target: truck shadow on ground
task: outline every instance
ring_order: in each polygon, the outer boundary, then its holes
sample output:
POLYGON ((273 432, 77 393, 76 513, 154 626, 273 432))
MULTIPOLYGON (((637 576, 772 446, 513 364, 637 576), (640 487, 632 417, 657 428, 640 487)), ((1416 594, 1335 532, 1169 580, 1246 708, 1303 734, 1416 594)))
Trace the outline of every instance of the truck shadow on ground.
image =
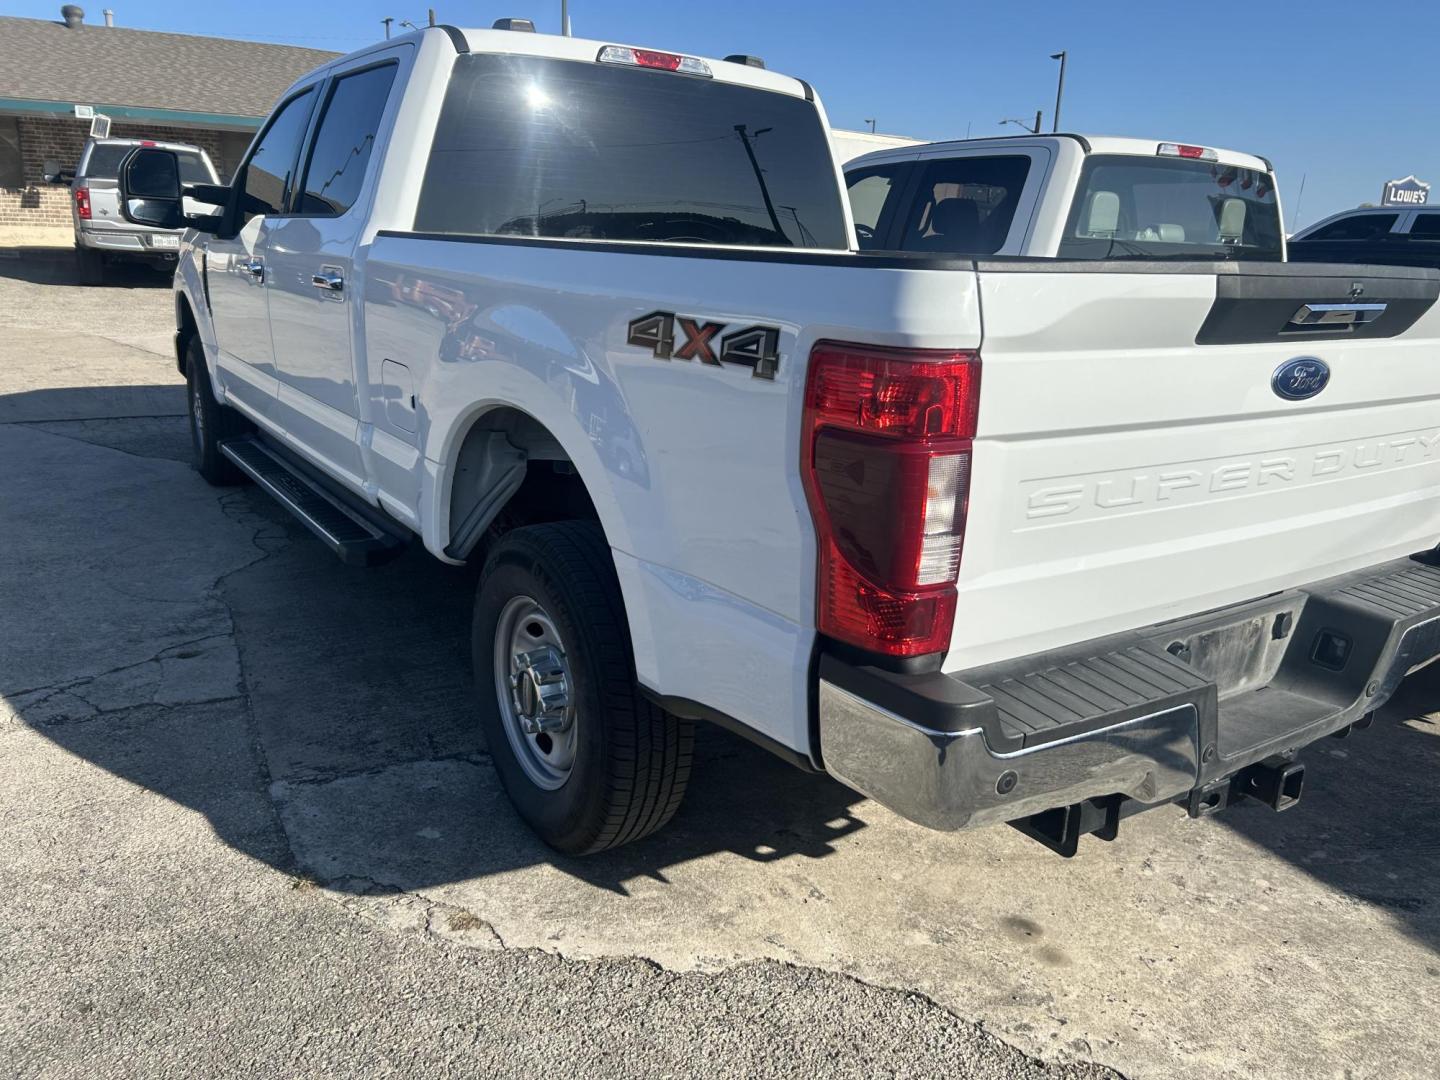
MULTIPOLYGON (((601 888, 624 893, 627 879, 665 880, 665 868, 724 850, 755 861, 825 857, 837 839, 864 827, 851 809, 862 797, 826 777, 804 774, 732 734, 705 725, 698 733, 697 763, 687 802, 662 834, 616 852, 583 859, 564 858, 538 842, 519 820, 504 796, 479 733, 470 671, 469 622, 477 569, 444 567, 415 544, 390 564, 366 570, 343 566, 258 489, 244 487, 216 492, 225 516, 254 531, 258 558, 240 570, 218 569, 213 588, 228 615, 239 660, 239 686, 192 701, 161 703, 147 686, 137 699, 95 714, 57 714, 57 698, 15 699, 22 721, 75 755, 206 816, 221 839, 260 861, 339 890, 422 889, 546 863, 601 888), (256 798, 269 802, 269 813, 257 818, 256 798)), ((111 527, 123 531, 130 566, 98 567, 116 588, 97 591, 84 575, 46 585, 62 591, 98 625, 128 620, 127 595, 147 593, 146 555, 166 527, 167 485, 136 483, 116 472, 125 501, 111 527)), ((95 387, 0 395, 0 420, 46 422, 42 431, 126 450, 124 418, 96 431, 96 421, 78 419, 111 409, 115 395, 179 396, 175 387, 95 387)), ((45 633, 43 614, 12 612, 0 634, 45 633)), ((172 424, 175 446, 145 456, 183 457, 189 432, 178 417, 172 424)), ((203 501, 208 490, 194 473, 168 463, 170 484, 193 485, 203 501)), ((165 665, 210 663, 213 652, 187 652, 163 654, 165 665)), ((63 544, 68 524, 57 511, 52 542, 63 544)), ((184 619, 187 601, 168 601, 184 619)), ((226 527, 212 516, 206 530, 226 527)), ((103 467, 124 470, 119 458, 103 467)))
POLYGON ((141 263, 127 262, 106 263, 103 285, 86 284, 80 280, 74 251, 66 248, 40 249, 28 248, 24 257, 4 257, 4 249, 0 249, 0 278, 37 284, 90 288, 136 288, 147 289, 170 288, 173 276, 173 268, 158 268, 141 263))
MULTIPOLYGON (((223 841, 263 862, 344 892, 424 889, 546 864, 599 888, 623 894, 638 877, 665 882, 667 868, 722 852, 759 862, 825 858, 874 819, 861 796, 825 777, 804 774, 729 733, 701 725, 690 794, 673 823, 658 835, 618 851, 584 859, 563 858, 539 843, 512 812, 489 761, 475 718, 467 641, 476 570, 443 567, 415 545, 389 565, 365 571, 344 567, 255 488, 218 495, 228 516, 254 528, 258 559, 242 569, 221 573, 213 585, 231 621, 241 680, 234 696, 161 707, 138 706, 68 723, 20 711, 35 731, 89 762, 205 815, 223 841)), ((1440 880, 1440 844, 1433 831, 1440 725, 1406 719, 1440 707, 1440 677, 1433 668, 1407 681, 1398 700, 1371 729, 1346 740, 1326 740, 1306 753, 1308 792, 1298 807, 1281 815, 1244 803, 1201 828, 1228 828, 1364 904, 1383 908, 1432 949, 1440 948, 1440 922, 1434 900, 1440 880)), ((997 873, 975 850, 987 837, 943 837, 889 821, 918 835, 900 841, 918 857, 997 873)), ((1127 857, 1125 828, 1114 847, 1087 839, 1075 866, 1075 884, 1093 888, 1106 865, 1127 857)), ((127 511, 137 522, 159 513, 164 487, 127 488, 127 511)), ((127 604, 123 591, 84 597, 93 612, 127 604)), ((137 530, 134 557, 143 564, 148 540, 137 530)), ((202 485, 194 474, 176 472, 171 483, 202 485)), ((57 544, 63 541, 64 521, 55 522, 57 544)))
POLYGON ((1312 876, 1360 901, 1383 909, 1408 927, 1410 934, 1440 952, 1440 838, 1434 826, 1440 790, 1440 663, 1409 676, 1372 726, 1341 739, 1327 738, 1306 748, 1299 757, 1308 766, 1302 800, 1296 807, 1278 814, 1255 803, 1242 804, 1217 819, 1238 834, 1295 864, 1312 876))

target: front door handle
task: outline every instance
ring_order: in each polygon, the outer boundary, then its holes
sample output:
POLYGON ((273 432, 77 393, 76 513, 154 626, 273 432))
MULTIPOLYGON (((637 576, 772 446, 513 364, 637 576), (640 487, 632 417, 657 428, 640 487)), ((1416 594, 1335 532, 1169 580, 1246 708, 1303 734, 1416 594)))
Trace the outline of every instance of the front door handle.
POLYGON ((250 258, 243 265, 243 269, 247 272, 259 283, 263 283, 264 280, 265 268, 263 261, 257 258, 250 258))
POLYGON ((326 269, 313 275, 310 281, 315 287, 338 293, 343 290, 344 284, 343 276, 335 270, 326 269))

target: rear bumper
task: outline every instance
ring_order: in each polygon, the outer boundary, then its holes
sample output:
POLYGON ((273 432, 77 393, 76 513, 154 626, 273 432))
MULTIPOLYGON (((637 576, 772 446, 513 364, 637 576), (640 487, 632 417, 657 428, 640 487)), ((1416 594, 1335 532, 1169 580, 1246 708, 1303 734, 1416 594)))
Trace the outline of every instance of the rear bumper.
POLYGON ((178 238, 180 234, 160 231, 145 231, 116 228, 95 229, 82 227, 75 233, 76 245, 116 255, 126 255, 158 262, 174 261, 178 255, 178 238), (156 237, 173 237, 177 237, 177 247, 154 247, 156 237))
POLYGON ((1379 565, 1220 612, 966 672, 907 675, 851 665, 829 654, 820 659, 818 701, 820 746, 827 772, 909 819, 943 831, 1018 820, 1043 812, 1120 795, 1147 806, 1185 800, 1260 762, 1283 760, 1311 742, 1354 725, 1387 701, 1406 674, 1440 656, 1440 566, 1428 555, 1379 565))

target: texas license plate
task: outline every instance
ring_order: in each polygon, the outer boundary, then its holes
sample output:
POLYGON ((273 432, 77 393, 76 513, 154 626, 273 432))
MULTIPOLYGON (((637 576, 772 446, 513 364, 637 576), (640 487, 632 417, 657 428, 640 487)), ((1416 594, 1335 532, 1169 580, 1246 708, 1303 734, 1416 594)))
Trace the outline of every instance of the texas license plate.
POLYGON ((165 249, 178 249, 179 243, 179 237, 161 235, 151 237, 151 247, 165 249))

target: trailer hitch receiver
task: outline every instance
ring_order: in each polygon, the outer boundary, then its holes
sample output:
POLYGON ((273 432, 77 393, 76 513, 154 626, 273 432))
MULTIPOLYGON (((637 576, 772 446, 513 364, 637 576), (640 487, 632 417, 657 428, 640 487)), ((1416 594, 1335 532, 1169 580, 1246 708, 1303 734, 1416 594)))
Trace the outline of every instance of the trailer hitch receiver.
POLYGON ((1237 785, 1241 793, 1264 803, 1277 811, 1287 810, 1295 805, 1301 798, 1304 775, 1304 765, 1298 762, 1291 761, 1273 764, 1261 763, 1243 771, 1237 778, 1237 785))

